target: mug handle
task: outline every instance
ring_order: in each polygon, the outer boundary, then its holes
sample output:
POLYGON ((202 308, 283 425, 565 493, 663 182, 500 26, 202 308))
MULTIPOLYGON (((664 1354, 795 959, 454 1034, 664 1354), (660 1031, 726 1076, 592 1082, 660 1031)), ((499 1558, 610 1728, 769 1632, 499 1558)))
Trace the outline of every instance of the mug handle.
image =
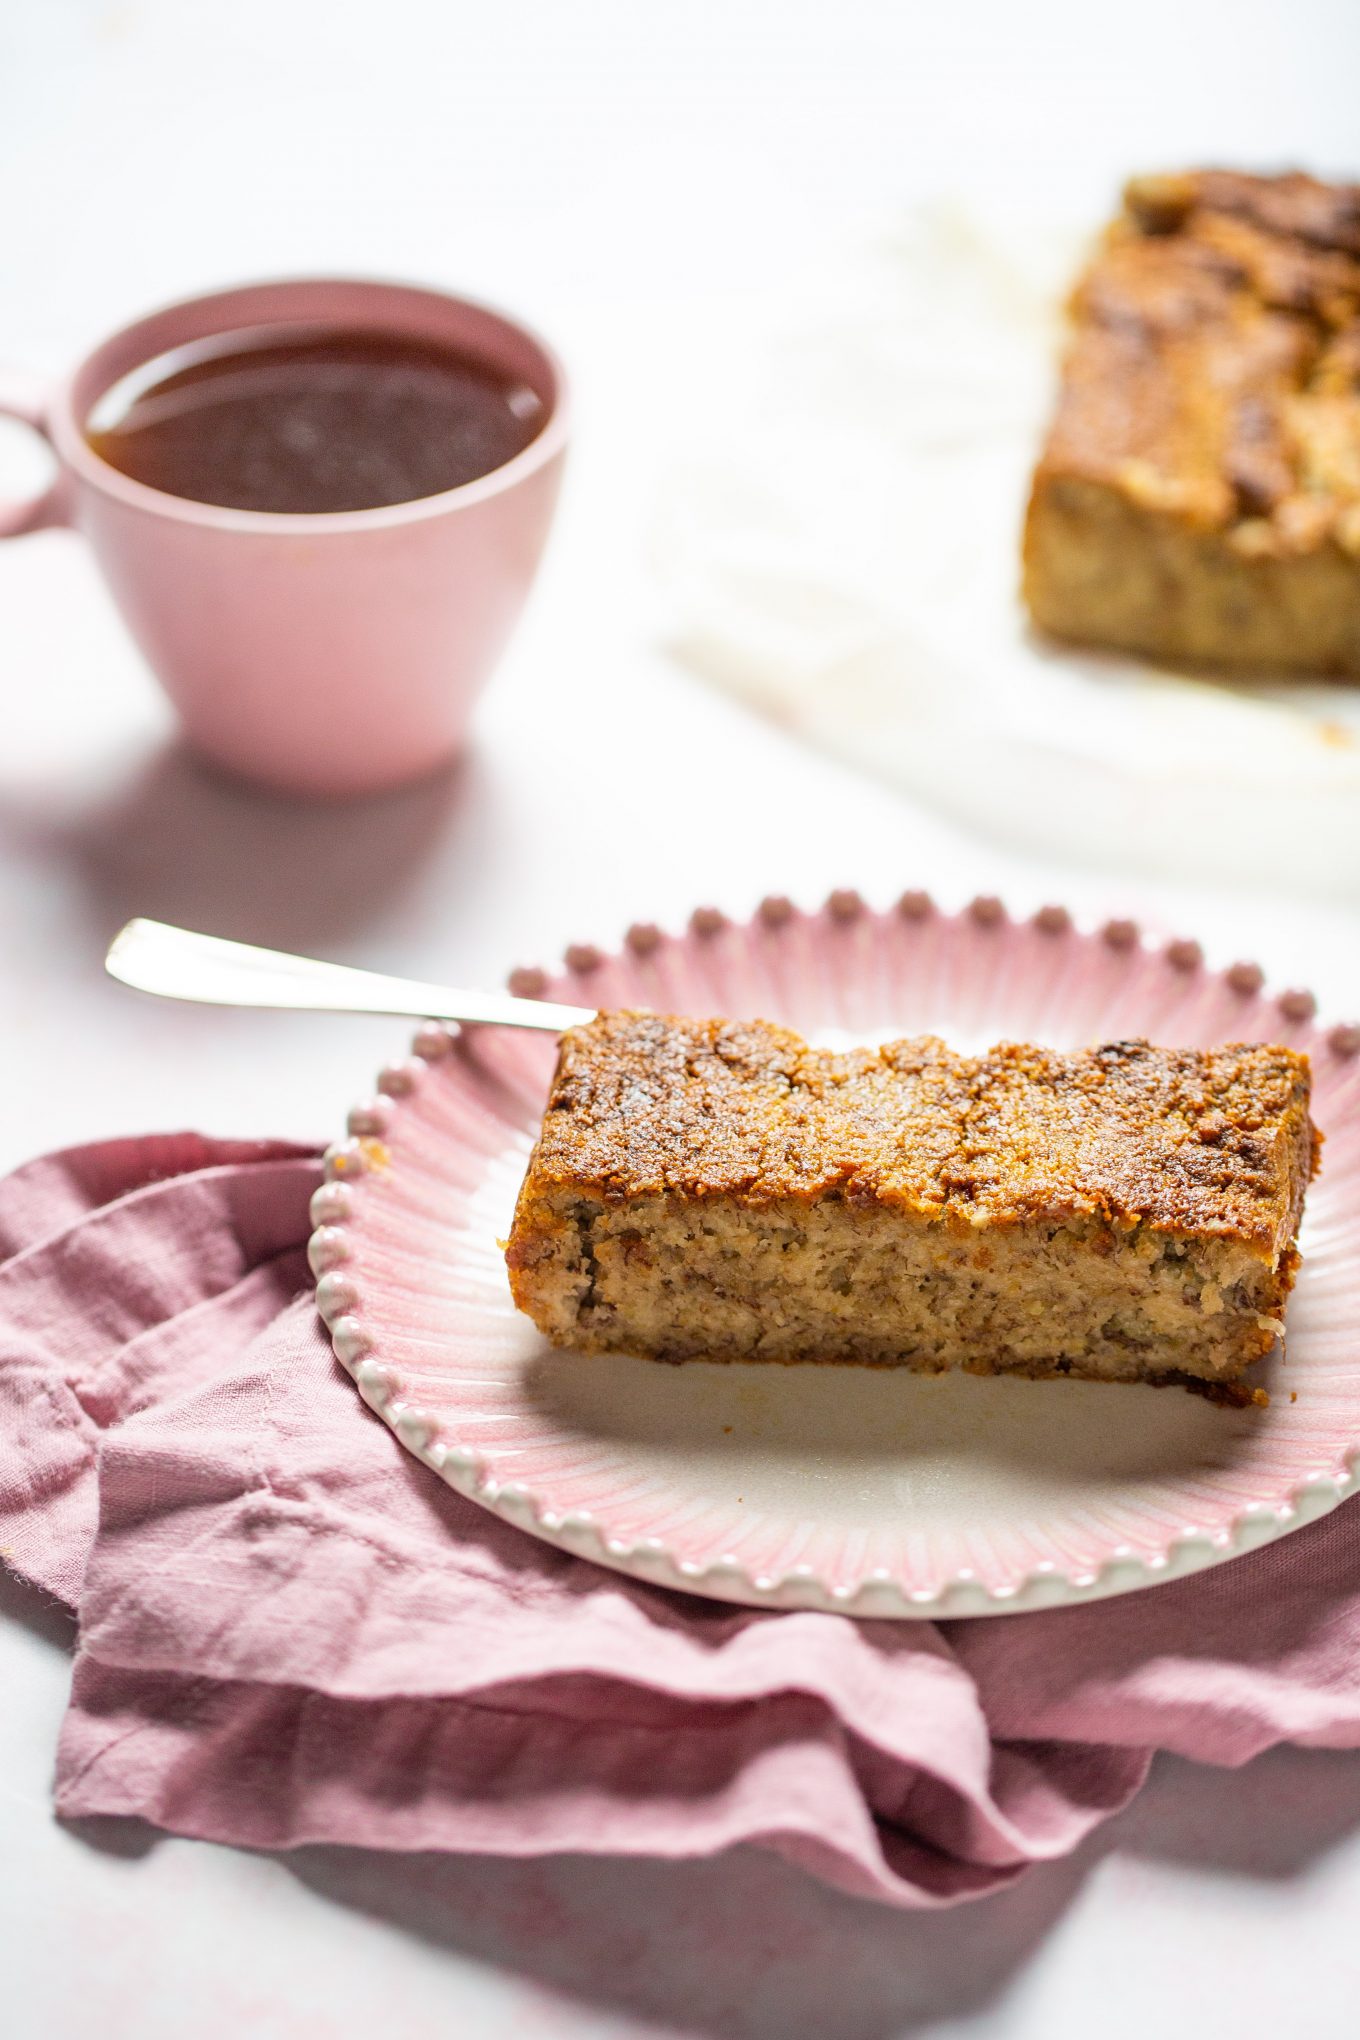
MULTIPOLYGON (((10 501, 0 500, 0 540, 71 523, 63 476, 60 470, 48 486, 28 497, 10 501)), ((12 374, 0 372, 0 417, 13 419, 29 427, 51 446, 51 437, 47 426, 45 393, 35 384, 12 374)))

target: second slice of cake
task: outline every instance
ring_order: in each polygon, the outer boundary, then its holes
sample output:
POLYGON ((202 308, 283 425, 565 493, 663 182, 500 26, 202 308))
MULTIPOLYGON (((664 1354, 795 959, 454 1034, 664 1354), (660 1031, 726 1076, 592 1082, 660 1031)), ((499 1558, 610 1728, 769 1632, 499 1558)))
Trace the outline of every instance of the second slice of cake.
POLYGON ((1123 208, 1076 286, 1058 410, 1035 476, 1025 532, 1023 590, 1035 622, 1058 637, 1167 659, 1236 668, 1360 675, 1360 185, 1326 185, 1303 174, 1260 176, 1206 171, 1133 180, 1123 208))
POLYGON ((769 1025, 608 1013, 564 1036, 541 1136, 522 1187, 507 1254, 514 1300, 556 1344, 685 1358, 851 1361, 935 1369, 1231 1384, 1276 1341, 1297 1260, 1294 1241, 1316 1155, 1307 1061, 1284 1047, 1235 1045, 1207 1051, 1160 1049, 1138 1040, 1069 1053, 1005 1044, 980 1057, 961 1057, 930 1036, 842 1054, 813 1049, 794 1033, 769 1025))

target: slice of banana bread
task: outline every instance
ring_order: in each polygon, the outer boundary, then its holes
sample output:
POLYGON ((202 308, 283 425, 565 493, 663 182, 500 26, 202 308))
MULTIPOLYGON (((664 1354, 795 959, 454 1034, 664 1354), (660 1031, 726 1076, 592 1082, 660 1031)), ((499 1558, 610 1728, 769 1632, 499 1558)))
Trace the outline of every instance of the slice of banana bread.
POLYGON ((1329 186, 1301 173, 1265 177, 1208 171, 1137 179, 1072 297, 1070 338, 1056 416, 1033 482, 1024 541, 1024 593, 1035 622, 1056 636, 1170 659, 1235 668, 1360 675, 1360 186, 1329 186))
POLYGON ((820 1360, 1131 1380, 1184 1378, 1226 1385, 1275 1343, 1296 1264, 1295 1235, 1316 1152, 1306 1060, 1283 1047, 1238 1045, 1202 1052, 1123 1042, 1071 1053, 1007 1044, 970 1059, 930 1036, 842 1054, 818 1050, 777 1025, 609 1013, 564 1035, 545 1118, 519 1197, 506 1257, 515 1301, 556 1344, 665 1358, 820 1360))

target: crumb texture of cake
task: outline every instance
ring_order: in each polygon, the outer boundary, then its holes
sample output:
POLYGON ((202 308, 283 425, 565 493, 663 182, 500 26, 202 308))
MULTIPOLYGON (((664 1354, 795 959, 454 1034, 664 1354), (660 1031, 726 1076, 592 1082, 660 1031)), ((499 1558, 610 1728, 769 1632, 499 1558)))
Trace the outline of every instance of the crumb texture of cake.
POLYGON ((514 1299, 551 1341, 585 1350, 625 1350, 660 1358, 819 1360, 1129 1380, 1185 1378, 1227 1384, 1275 1344, 1296 1265, 1295 1236, 1317 1153, 1307 1060, 1278 1045, 1171 1051, 1134 1040, 1071 1053, 1009 1044, 966 1058, 929 1036, 843 1053, 819 1050, 778 1025, 613 1012, 564 1035, 544 1121, 520 1194, 506 1256, 514 1299))
POLYGON ((1259 176, 1213 171, 1136 179, 1072 296, 1070 336, 1055 419, 1033 481, 1024 540, 1024 594, 1036 623, 1058 637, 1196 664, 1360 676, 1360 185, 1327 185, 1301 173, 1259 176))

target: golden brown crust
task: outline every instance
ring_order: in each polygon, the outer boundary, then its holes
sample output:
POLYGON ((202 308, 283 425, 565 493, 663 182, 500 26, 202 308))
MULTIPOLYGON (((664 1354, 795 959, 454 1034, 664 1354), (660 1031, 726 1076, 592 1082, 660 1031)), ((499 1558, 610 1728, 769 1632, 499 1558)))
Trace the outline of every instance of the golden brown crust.
POLYGON ((1305 504, 1310 542, 1318 542, 1360 497, 1360 187, 1329 187, 1300 175, 1270 180, 1209 171, 1177 179, 1133 180, 1125 207, 1072 296, 1074 332, 1059 409, 1041 467, 1075 476, 1162 489, 1167 510, 1198 524, 1225 528, 1245 519, 1269 518, 1273 545, 1282 551, 1299 542, 1305 504), (1182 210, 1173 219, 1139 195, 1175 185, 1183 192, 1182 210))
POLYGON ((1297 172, 1272 178, 1208 171, 1132 180, 1124 206, 1073 293, 1071 333, 1057 412, 1036 473, 1026 535, 1025 590, 1036 620, 1056 633, 1189 658, 1247 665, 1270 662, 1360 672, 1360 186, 1330 186, 1297 172), (1128 593, 1123 604, 1114 573, 1102 573, 1102 553, 1123 552, 1128 593))
POLYGON ((612 1202, 643 1196, 734 1199, 745 1205, 825 1198, 889 1206, 974 1227, 1089 1214, 1119 1229, 1143 1224, 1174 1234, 1235 1239, 1275 1266, 1289 1253, 1315 1154, 1306 1059, 1281 1046, 1236 1045, 1205 1051, 1160 1049, 1136 1040, 1068 1053, 1004 1043, 980 1057, 958 1057, 931 1036, 842 1054, 811 1048, 797 1034, 772 1025, 613 1012, 565 1035, 544 1125, 521 1195, 521 1213, 552 1190, 577 1187, 612 1202))

